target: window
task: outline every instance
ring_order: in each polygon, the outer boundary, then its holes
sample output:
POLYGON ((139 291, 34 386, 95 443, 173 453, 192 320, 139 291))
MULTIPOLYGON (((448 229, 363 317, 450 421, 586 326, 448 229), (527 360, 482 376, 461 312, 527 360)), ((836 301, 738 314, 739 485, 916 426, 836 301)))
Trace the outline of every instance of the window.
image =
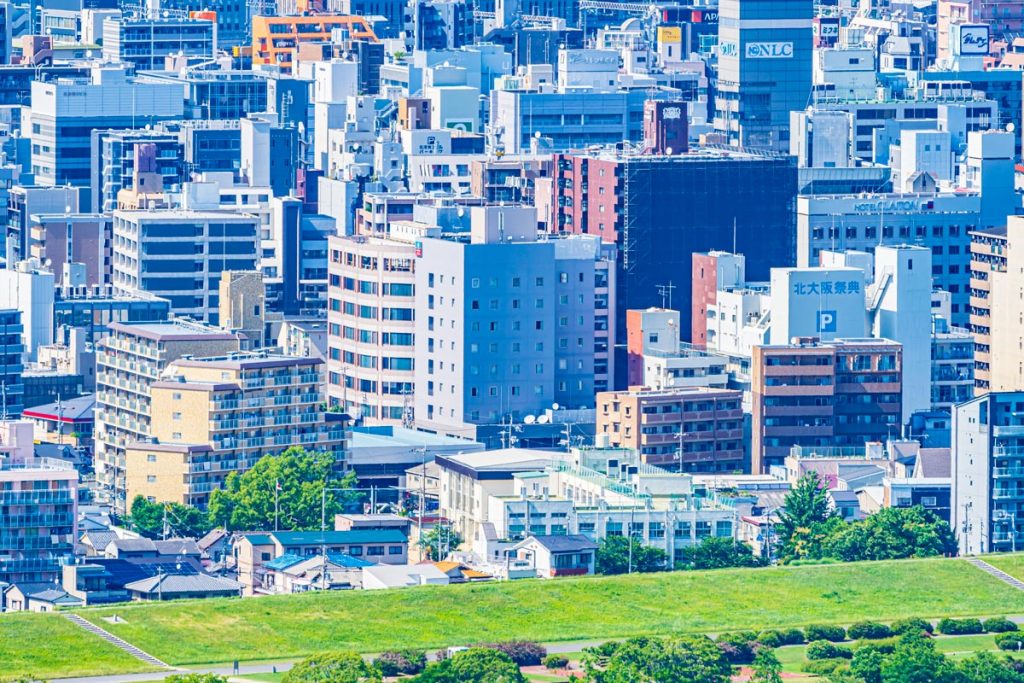
POLYGON ((368 546, 366 550, 367 556, 382 556, 385 554, 385 550, 384 546, 368 546))
POLYGON ((157 459, 155 454, 148 454, 147 457, 147 462, 156 462, 157 459))
POLYGON ((147 483, 156 483, 157 479, 155 475, 148 475, 147 478, 147 483))
POLYGON ((388 546, 388 555, 400 555, 404 553, 404 549, 403 546, 388 546))

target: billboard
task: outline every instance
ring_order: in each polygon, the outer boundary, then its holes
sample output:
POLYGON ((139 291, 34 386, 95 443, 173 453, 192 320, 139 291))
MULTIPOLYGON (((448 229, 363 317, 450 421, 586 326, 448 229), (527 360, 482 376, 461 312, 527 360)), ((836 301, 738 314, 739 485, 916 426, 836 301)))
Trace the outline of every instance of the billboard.
POLYGON ((989 54, 989 26, 981 24, 960 24, 954 26, 954 46, 955 54, 963 56, 983 56, 989 54))
POLYGON ((790 58, 793 56, 794 42, 751 42, 746 44, 744 54, 747 59, 777 59, 790 58))

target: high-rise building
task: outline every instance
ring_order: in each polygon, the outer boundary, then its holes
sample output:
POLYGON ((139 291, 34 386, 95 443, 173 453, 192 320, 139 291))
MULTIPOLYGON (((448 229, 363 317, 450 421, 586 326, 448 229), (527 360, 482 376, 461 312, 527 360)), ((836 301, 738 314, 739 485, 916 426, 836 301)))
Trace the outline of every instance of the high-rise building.
POLYGON ((149 438, 126 444, 125 471, 128 504, 139 494, 152 500, 205 506, 212 490, 220 489, 230 471, 248 471, 263 455, 280 453, 294 446, 335 455, 338 470, 343 469, 345 440, 342 420, 328 421, 329 416, 323 408, 323 362, 315 358, 303 358, 255 353, 241 353, 224 356, 176 360, 169 364, 163 378, 150 386, 151 411, 162 418, 151 423, 149 438))
POLYGON ((951 525, 958 539, 960 554, 1016 551, 1024 541, 1024 528, 1017 523, 1024 515, 1024 470, 1021 466, 1024 448, 1024 393, 994 391, 953 407, 951 451, 952 449, 951 525))
MULTIPOLYGON (((401 226, 391 225, 392 238, 370 236, 333 236, 329 238, 328 333, 328 394, 331 405, 340 405, 345 412, 368 423, 397 423, 412 417, 413 389, 414 385, 415 289, 416 247, 413 239, 401 239, 401 226)), ((440 233, 436 230, 420 231, 421 236, 440 233)))
POLYGON ((575 408, 593 406, 595 392, 609 389, 613 368, 611 341, 614 337, 615 283, 610 248, 595 238, 582 236, 538 241, 533 207, 472 207, 472 231, 468 240, 455 235, 419 240, 415 272, 415 410, 417 423, 437 431, 465 429, 464 424, 496 424, 505 419, 519 420, 557 405, 575 408))
POLYGON ((107 326, 110 334, 97 344, 97 383, 95 433, 96 445, 95 464, 98 483, 104 496, 120 510, 126 509, 125 456, 127 445, 150 437, 151 414, 150 386, 158 380, 171 362, 184 356, 203 357, 222 355, 240 350, 240 336, 197 323, 176 320, 162 323, 112 323, 107 326))
POLYGON ((54 186, 68 185, 80 189, 84 196, 88 196, 91 171, 90 154, 91 134, 94 129, 139 128, 161 121, 182 118, 183 100, 181 87, 168 82, 152 82, 128 76, 128 66, 104 64, 93 67, 89 78, 33 81, 31 107, 32 169, 38 184, 54 186))
POLYGON ((14 309, 20 311, 23 330, 23 339, 26 361, 36 361, 39 346, 52 344, 54 339, 54 314, 55 280, 54 273, 37 261, 25 260, 11 264, 5 269, 0 270, 0 309, 14 309))
MULTIPOLYGON (((770 268, 793 264, 796 250, 793 209, 796 197, 796 170, 794 158, 715 150, 696 150, 684 155, 642 156, 607 152, 555 155, 555 185, 550 224, 555 231, 596 235, 618 245, 617 311, 618 346, 625 346, 625 310, 661 306, 690 312, 692 253, 724 249, 746 254, 745 275, 754 280, 767 280, 770 268)), ((624 375, 615 385, 623 387, 624 375)), ((625 362, 618 365, 624 374, 625 362)))
POLYGON ((1020 273, 1024 263, 1024 217, 1010 217, 1006 227, 971 232, 971 329, 975 336, 975 382, 977 395, 989 391, 1024 391, 1024 331, 1020 324, 1020 318, 1024 313, 1024 303, 1020 298, 1020 273))
POLYGON ((117 199, 119 190, 133 187, 133 179, 141 157, 146 168, 160 175, 165 188, 180 184, 186 177, 182 162, 182 148, 176 132, 142 129, 138 130, 96 130, 92 131, 91 177, 92 189, 92 211, 96 213, 109 213, 118 208, 117 199))
POLYGON ((178 57, 183 56, 213 59, 216 43, 216 25, 213 21, 185 16, 171 16, 166 12, 159 16, 151 16, 125 14, 118 18, 110 18, 103 22, 103 56, 108 61, 134 64, 138 70, 164 70, 167 57, 178 57))
POLYGON ((790 145, 790 112, 807 108, 812 86, 812 21, 815 6, 812 0, 721 0, 719 7, 719 70, 715 106, 715 129, 727 135, 731 144, 746 148, 764 148, 787 153, 790 145))
POLYGON ((607 438, 610 446, 635 450, 644 463, 677 471, 694 472, 743 471, 744 461, 742 391, 699 387, 683 387, 665 390, 649 390, 645 388, 633 388, 628 391, 599 393, 597 397, 597 439, 607 438))
POLYGON ((21 311, 14 309, 0 310, 0 417, 4 416, 17 417, 23 409, 24 383, 23 379, 25 346, 24 341, 24 328, 21 317, 21 311))
POLYGON ((355 16, 324 14, 314 16, 252 16, 252 48, 254 65, 266 64, 279 65, 284 72, 292 73, 292 53, 296 45, 301 42, 322 42, 331 40, 332 30, 339 29, 346 32, 351 39, 366 39, 376 42, 377 38, 369 24, 363 17, 355 16))
POLYGON ((0 520, 0 583, 55 583, 61 575, 61 565, 73 556, 76 542, 78 473, 71 464, 59 459, 33 457, 33 424, 28 421, 12 421, 5 419, 0 422, 0 504, 4 512, 0 520))
POLYGON ((901 433, 902 349, 898 343, 882 339, 862 339, 836 340, 826 343, 806 338, 793 344, 754 346, 751 364, 752 419, 751 464, 753 473, 768 472, 770 467, 781 464, 793 446, 828 447, 861 447, 868 441, 885 441, 901 433))
POLYGON ((255 216, 230 212, 175 210, 114 211, 113 243, 114 254, 113 281, 115 294, 127 294, 141 290, 170 300, 173 312, 216 324, 219 315, 218 300, 221 272, 234 270, 251 271, 256 269, 259 219, 255 216))

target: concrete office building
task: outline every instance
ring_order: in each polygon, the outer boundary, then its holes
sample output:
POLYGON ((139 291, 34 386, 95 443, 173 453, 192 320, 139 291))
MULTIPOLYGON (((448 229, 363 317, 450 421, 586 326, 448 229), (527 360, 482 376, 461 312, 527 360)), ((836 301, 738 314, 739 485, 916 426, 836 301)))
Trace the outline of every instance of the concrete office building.
POLYGON ((752 417, 751 468, 754 473, 767 473, 772 466, 780 465, 793 446, 858 447, 869 441, 884 441, 901 433, 902 347, 894 342, 882 339, 855 339, 820 342, 811 338, 794 344, 754 346, 751 365, 752 417))
POLYGON ((418 264, 414 237, 438 236, 439 230, 422 229, 403 232, 401 225, 391 224, 391 238, 359 235, 329 237, 328 332, 328 396, 331 404, 341 406, 344 411, 368 424, 399 423, 412 418, 414 382, 415 292, 415 270, 418 264))
POLYGON ((56 214, 62 216, 79 212, 79 193, 71 187, 46 187, 42 186, 14 185, 8 192, 6 211, 7 216, 4 255, 9 264, 26 258, 30 255, 32 216, 39 214, 56 214))
POLYGON ((140 495, 150 499, 205 507, 211 491, 222 488, 226 476, 233 471, 243 472, 251 468, 263 455, 280 453, 294 446, 334 455, 339 472, 344 466, 345 437, 341 418, 330 423, 323 407, 322 360, 311 358, 299 358, 261 353, 241 353, 224 356, 176 360, 169 364, 161 380, 150 385, 151 411, 164 417, 152 423, 148 439, 126 444, 125 477, 128 501, 140 495))
POLYGON ((25 360, 32 362, 36 361, 39 347, 52 344, 54 339, 53 313, 54 309, 55 282, 54 273, 37 261, 25 260, 16 263, 5 269, 0 270, 0 309, 20 311, 23 328, 23 342, 25 346, 25 360))
POLYGON ((1024 393, 994 391, 954 407, 952 422, 952 448, 951 525, 958 539, 960 555, 1016 551, 1024 542, 1024 527, 1019 524, 1024 516, 1024 470, 1019 463, 1024 456, 1024 393))
POLYGON ((597 439, 606 439, 609 446, 636 450, 642 462, 675 471, 692 472, 742 471, 745 466, 744 459, 742 393, 734 390, 686 387, 663 390, 636 388, 621 392, 602 392, 597 395, 597 439))
POLYGON ((140 290, 168 299, 173 312, 216 324, 218 316, 218 292, 221 273, 227 270, 255 270, 257 265, 258 217, 248 215, 225 212, 176 210, 141 211, 118 210, 114 212, 113 239, 114 260, 112 280, 115 294, 129 294, 140 290))
POLYGON ((95 438, 95 468, 101 495, 122 512, 130 502, 126 499, 125 458, 127 445, 150 437, 151 417, 151 385, 159 380, 170 363, 185 356, 201 358, 226 354, 240 350, 240 336, 197 323, 177 320, 169 322, 111 323, 108 327, 110 334, 97 344, 97 376, 95 438))
POLYGON ((47 264, 58 284, 83 286, 88 285, 108 285, 110 280, 111 242, 112 222, 108 214, 46 213, 32 215, 30 234, 30 243, 28 257, 47 264), (82 268, 76 275, 81 281, 71 282, 72 264, 79 264, 82 268))
POLYGON ((160 175, 163 188, 168 188, 180 184, 186 177, 182 162, 182 149, 178 134, 168 131, 143 130, 92 130, 91 149, 91 163, 92 211, 96 213, 112 213, 118 206, 117 201, 120 190, 133 187, 135 172, 145 169, 160 175))
POLYGON ((690 341, 697 347, 707 347, 708 321, 708 310, 717 304, 717 292, 734 287, 743 287, 746 281, 745 260, 744 255, 721 251, 713 251, 705 253, 692 253, 691 284, 691 309, 690 322, 691 326, 690 341))
POLYGON ((83 332, 85 341, 94 345, 110 333, 109 326, 113 323, 158 322, 167 320, 170 312, 170 301, 141 292, 127 296, 112 296, 110 284, 102 287, 64 286, 58 288, 54 305, 54 329, 62 327, 80 328, 83 332))
POLYGON ((54 583, 60 578, 62 565, 74 556, 77 533, 78 473, 70 463, 52 458, 35 458, 33 452, 33 424, 28 421, 12 421, 5 418, 0 424, 0 503, 5 511, 0 523, 0 582, 18 584, 54 583))
POLYGON ((555 404, 572 408, 593 406, 595 392, 608 389, 613 367, 611 343, 614 338, 615 283, 611 249, 592 236, 537 241, 535 213, 531 207, 490 207, 472 207, 472 228, 469 240, 456 237, 421 239, 422 255, 417 257, 415 283, 417 310, 415 317, 415 412, 417 424, 436 431, 457 433, 467 424, 492 424, 538 414, 555 404))
POLYGON ((297 44, 304 42, 323 42, 331 40, 332 31, 339 30, 346 32, 351 39, 360 39, 377 42, 377 38, 367 20, 363 17, 332 14, 318 14, 314 16, 252 16, 252 52, 254 65, 277 65, 286 73, 293 73, 292 54, 297 44))
POLYGON ((32 171, 38 184, 55 186, 68 185, 77 188, 87 197, 91 171, 90 162, 91 133, 93 129, 138 128, 161 121, 181 118, 183 111, 182 91, 172 84, 149 82, 143 79, 130 77, 126 65, 94 65, 89 78, 32 82, 31 111, 28 122, 32 140, 32 171))
POLYGON ((790 111, 806 109, 812 82, 812 21, 814 10, 812 0, 722 0, 719 6, 719 70, 715 106, 715 129, 727 135, 731 144, 747 148, 764 148, 782 152, 788 151, 790 144, 790 111))
POLYGON ((103 24, 103 36, 102 53, 106 61, 134 64, 138 70, 161 70, 165 68, 167 58, 184 56, 198 58, 213 59, 216 43, 216 24, 208 19, 191 18, 183 13, 174 17, 166 12, 158 16, 146 16, 146 14, 125 14, 120 17, 107 19, 103 24))

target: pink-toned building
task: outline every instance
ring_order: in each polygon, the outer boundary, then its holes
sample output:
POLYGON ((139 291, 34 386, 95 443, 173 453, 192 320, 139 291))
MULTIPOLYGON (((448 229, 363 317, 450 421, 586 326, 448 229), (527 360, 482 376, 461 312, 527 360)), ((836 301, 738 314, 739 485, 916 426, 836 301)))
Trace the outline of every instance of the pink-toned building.
POLYGON ((31 216, 29 255, 43 262, 50 261, 50 267, 60 285, 65 264, 70 262, 85 264, 85 285, 109 284, 111 280, 111 249, 112 221, 110 215, 98 214, 38 214, 31 216))
POLYGON ((938 0, 937 30, 938 58, 950 57, 951 48, 949 44, 950 26, 957 23, 983 23, 990 24, 992 39, 999 40, 1024 31, 1024 0, 938 0))

